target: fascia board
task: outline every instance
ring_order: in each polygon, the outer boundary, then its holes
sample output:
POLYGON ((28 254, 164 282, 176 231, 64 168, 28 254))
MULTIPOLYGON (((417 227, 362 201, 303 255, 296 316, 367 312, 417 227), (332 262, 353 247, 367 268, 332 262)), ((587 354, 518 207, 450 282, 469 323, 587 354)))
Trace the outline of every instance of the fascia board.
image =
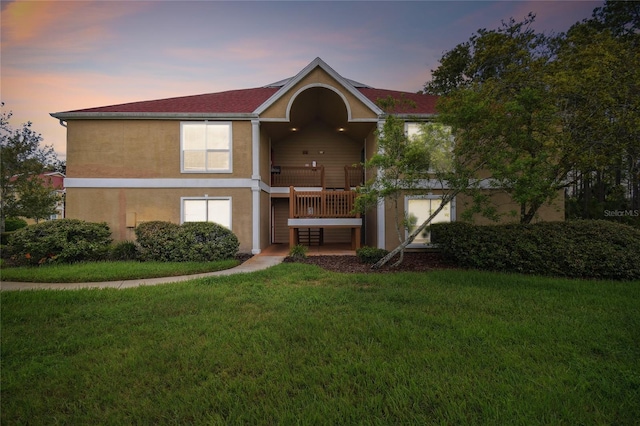
POLYGON ((227 120, 247 120, 258 119, 257 115, 250 113, 194 113, 137 113, 115 112, 61 112, 57 113, 50 113, 50 116, 60 120, 71 120, 94 119, 100 120, 117 119, 147 119, 151 120, 156 119, 204 119, 227 120))

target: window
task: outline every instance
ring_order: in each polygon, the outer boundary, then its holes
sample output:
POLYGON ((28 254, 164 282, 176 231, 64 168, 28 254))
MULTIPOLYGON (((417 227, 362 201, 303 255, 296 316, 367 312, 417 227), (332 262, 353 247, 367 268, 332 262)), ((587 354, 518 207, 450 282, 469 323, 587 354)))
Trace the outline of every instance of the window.
POLYGON ((182 222, 215 222, 231 230, 231 198, 182 198, 182 222))
POLYGON ((182 171, 183 172, 218 173, 232 172, 232 138, 231 123, 227 122, 208 122, 181 122, 182 171))
MULTIPOLYGON (((424 197, 415 197, 406 199, 406 210, 409 221, 409 228, 407 235, 411 233, 421 224, 430 217, 430 216, 441 204, 442 198, 438 196, 428 196, 424 197)), ((447 203, 444 207, 434 218, 431 223, 451 222, 452 210, 451 203, 447 203)), ((430 243, 430 231, 425 231, 414 239, 413 244, 417 244, 421 245, 430 243)))
POLYGON ((428 147, 431 154, 429 164, 429 173, 445 172, 450 171, 453 166, 452 162, 454 141, 450 127, 437 123, 423 122, 425 123, 411 122, 405 123, 405 132, 409 139, 416 138, 426 134, 424 142, 428 147))

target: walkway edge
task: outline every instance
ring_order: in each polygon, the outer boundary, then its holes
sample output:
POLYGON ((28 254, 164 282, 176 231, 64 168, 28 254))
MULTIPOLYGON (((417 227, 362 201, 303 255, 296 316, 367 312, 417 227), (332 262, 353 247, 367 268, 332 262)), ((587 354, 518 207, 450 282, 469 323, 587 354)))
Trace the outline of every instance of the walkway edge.
POLYGON ((150 286, 171 283, 175 283, 202 278, 217 276, 223 276, 242 273, 249 273, 269 268, 278 264, 284 260, 285 256, 256 255, 236 267, 224 270, 207 273, 180 276, 117 281, 101 282, 77 283, 43 283, 21 282, 0 282, 0 291, 31 290, 66 290, 93 289, 114 288, 119 289, 132 288, 142 286, 150 286))

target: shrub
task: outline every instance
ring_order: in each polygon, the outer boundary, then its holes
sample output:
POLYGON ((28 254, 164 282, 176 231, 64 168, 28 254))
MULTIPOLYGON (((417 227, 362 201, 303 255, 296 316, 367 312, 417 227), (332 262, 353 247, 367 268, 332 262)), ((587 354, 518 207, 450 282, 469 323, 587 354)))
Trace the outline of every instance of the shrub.
POLYGON ((356 255, 361 263, 369 264, 373 264, 377 262, 389 253, 387 250, 379 248, 365 246, 361 248, 356 251, 356 255))
POLYGON ((147 260, 168 261, 214 261, 234 258, 238 252, 239 244, 237 237, 228 229, 218 224, 210 222, 189 222, 179 225, 168 222, 156 221, 141 224, 135 230, 138 243, 141 248, 142 257, 147 260))
POLYGON ((142 223, 135 228, 135 232, 137 241, 141 248, 141 255, 144 260, 173 261, 175 252, 176 238, 180 226, 173 223, 161 221, 151 221, 142 223))
POLYGON ((488 270, 544 275, 563 276, 567 277, 627 280, 640 279, 640 230, 618 223, 600 220, 601 221, 589 221, 547 222, 526 225, 520 224, 478 226, 460 222, 431 225, 433 241, 438 244, 444 255, 460 266, 488 270))
POLYGON ((11 232, 25 227, 28 226, 27 222, 23 219, 19 218, 11 217, 5 219, 5 232, 11 232))
POLYGON ((292 247, 291 247, 289 252, 289 256, 295 259, 303 259, 307 257, 308 248, 306 246, 302 245, 296 245, 292 247))
POLYGON ((86 261, 102 260, 107 256, 112 239, 110 229, 106 223, 94 223, 73 219, 62 219, 58 220, 48 221, 22 228, 14 232, 10 239, 8 248, 15 263, 20 264, 41 264, 47 262, 70 263, 86 261))
POLYGON ((110 259, 118 261, 132 261, 140 259, 140 255, 138 246, 135 242, 131 241, 120 241, 112 246, 110 252, 110 259))

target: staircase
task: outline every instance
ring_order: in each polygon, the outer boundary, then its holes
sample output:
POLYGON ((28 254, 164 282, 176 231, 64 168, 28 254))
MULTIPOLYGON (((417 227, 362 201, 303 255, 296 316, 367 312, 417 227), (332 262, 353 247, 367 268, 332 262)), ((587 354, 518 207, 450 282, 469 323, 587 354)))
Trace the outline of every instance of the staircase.
POLYGON ((323 228, 300 228, 298 231, 298 240, 299 244, 308 246, 312 246, 316 245, 319 246, 323 245, 323 228))

